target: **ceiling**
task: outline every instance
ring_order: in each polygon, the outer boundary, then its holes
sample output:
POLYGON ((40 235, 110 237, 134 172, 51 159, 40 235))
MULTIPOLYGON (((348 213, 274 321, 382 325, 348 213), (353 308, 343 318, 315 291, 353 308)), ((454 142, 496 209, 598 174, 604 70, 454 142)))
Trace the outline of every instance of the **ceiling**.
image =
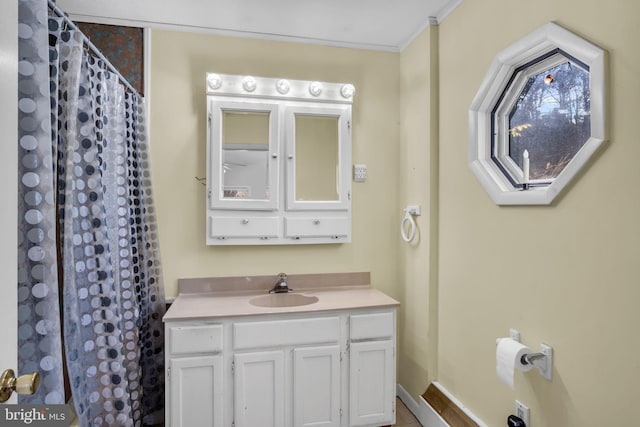
POLYGON ((235 36, 300 42, 388 51, 400 51, 429 24, 439 23, 464 0, 243 0, 106 0, 98 1, 76 0, 58 0, 57 5, 75 20, 104 23, 209 32, 235 36))

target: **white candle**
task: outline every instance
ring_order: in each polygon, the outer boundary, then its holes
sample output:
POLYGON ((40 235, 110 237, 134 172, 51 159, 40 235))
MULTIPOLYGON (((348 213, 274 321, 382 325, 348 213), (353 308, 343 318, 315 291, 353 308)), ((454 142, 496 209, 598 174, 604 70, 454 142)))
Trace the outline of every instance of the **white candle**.
POLYGON ((529 154, 528 150, 525 149, 523 153, 523 184, 528 184, 529 182, 530 168, 530 163, 529 154))

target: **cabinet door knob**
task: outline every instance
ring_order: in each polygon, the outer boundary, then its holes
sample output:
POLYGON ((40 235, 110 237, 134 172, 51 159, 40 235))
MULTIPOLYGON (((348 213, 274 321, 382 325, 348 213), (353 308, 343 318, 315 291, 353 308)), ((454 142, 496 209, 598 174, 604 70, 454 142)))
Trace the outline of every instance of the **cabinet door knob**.
POLYGON ((249 223, 249 219, 245 219, 247 218, 243 219, 242 220, 241 222, 243 222, 241 223, 245 225, 249 223))
POLYGON ((278 154, 276 153, 272 153, 271 156, 274 160, 275 159, 278 157, 278 154))
POLYGON ((314 225, 318 225, 320 224, 320 220, 316 220, 318 219, 314 220, 313 219, 313 223, 314 225))
POLYGON ((26 374, 16 378, 13 370, 7 368, 0 376, 0 402, 4 402, 8 400, 14 391, 22 395, 33 395, 37 390, 40 383, 40 377, 38 372, 34 372, 30 374, 26 374))
POLYGON ((293 155, 291 154, 289 154, 288 157, 288 159, 293 159, 293 155))

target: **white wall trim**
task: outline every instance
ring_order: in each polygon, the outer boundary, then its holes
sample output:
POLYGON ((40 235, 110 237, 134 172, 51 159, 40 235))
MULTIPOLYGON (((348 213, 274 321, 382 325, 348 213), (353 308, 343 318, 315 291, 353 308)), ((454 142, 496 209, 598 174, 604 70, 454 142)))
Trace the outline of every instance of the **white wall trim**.
POLYGON ((452 13, 454 9, 455 9, 462 4, 464 0, 455 0, 449 4, 441 10, 434 16, 429 17, 429 20, 424 23, 417 31, 400 44, 399 48, 399 52, 402 52, 407 47, 421 34, 430 26, 436 26, 441 24, 448 15, 452 13))
POLYGON ((396 389, 396 395, 415 416, 418 411, 419 407, 417 402, 413 399, 409 393, 401 384, 397 384, 396 389))
POLYGON ((438 23, 442 23, 444 20, 446 18, 459 6, 463 3, 463 0, 457 0, 448 4, 436 14, 436 16, 438 23))
MULTIPOLYGON (((423 427, 450 427, 448 423, 428 404, 422 396, 418 396, 418 401, 416 402, 401 384, 397 384, 396 389, 396 393, 398 397, 413 414, 418 420, 423 427)), ((432 382, 436 387, 468 416, 481 427, 489 427, 482 421, 438 382, 432 382)))
POLYGON ((457 406, 468 416, 481 427, 487 427, 489 426, 480 419, 467 407, 459 400, 454 396, 443 386, 437 382, 433 382, 434 385, 447 397, 457 406))
POLYGON ((413 414, 423 427, 450 427, 431 406, 426 402, 422 396, 419 396, 418 402, 416 402, 402 385, 397 384, 397 395, 411 413, 413 414))
POLYGON ((148 28, 168 31, 187 32, 199 34, 252 39, 271 41, 297 43, 347 48, 391 52, 400 52, 401 50, 399 46, 370 43, 362 43, 356 42, 350 43, 318 38, 308 38, 256 32, 241 31, 192 25, 167 23, 152 21, 131 19, 117 18, 102 16, 73 13, 69 13, 69 17, 75 22, 88 22, 100 24, 148 28))
POLYGON ((428 404, 422 396, 419 396, 419 404, 418 411, 416 417, 419 421, 424 427, 450 427, 448 423, 428 404))

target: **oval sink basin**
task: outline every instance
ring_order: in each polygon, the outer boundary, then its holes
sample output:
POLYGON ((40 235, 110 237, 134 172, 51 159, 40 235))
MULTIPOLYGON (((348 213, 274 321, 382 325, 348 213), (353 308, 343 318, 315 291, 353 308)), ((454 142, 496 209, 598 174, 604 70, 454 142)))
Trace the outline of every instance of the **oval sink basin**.
POLYGON ((261 307, 294 307, 312 304, 318 301, 317 296, 306 296, 301 294, 291 293, 282 293, 280 294, 271 294, 258 296, 249 300, 250 304, 261 307))

